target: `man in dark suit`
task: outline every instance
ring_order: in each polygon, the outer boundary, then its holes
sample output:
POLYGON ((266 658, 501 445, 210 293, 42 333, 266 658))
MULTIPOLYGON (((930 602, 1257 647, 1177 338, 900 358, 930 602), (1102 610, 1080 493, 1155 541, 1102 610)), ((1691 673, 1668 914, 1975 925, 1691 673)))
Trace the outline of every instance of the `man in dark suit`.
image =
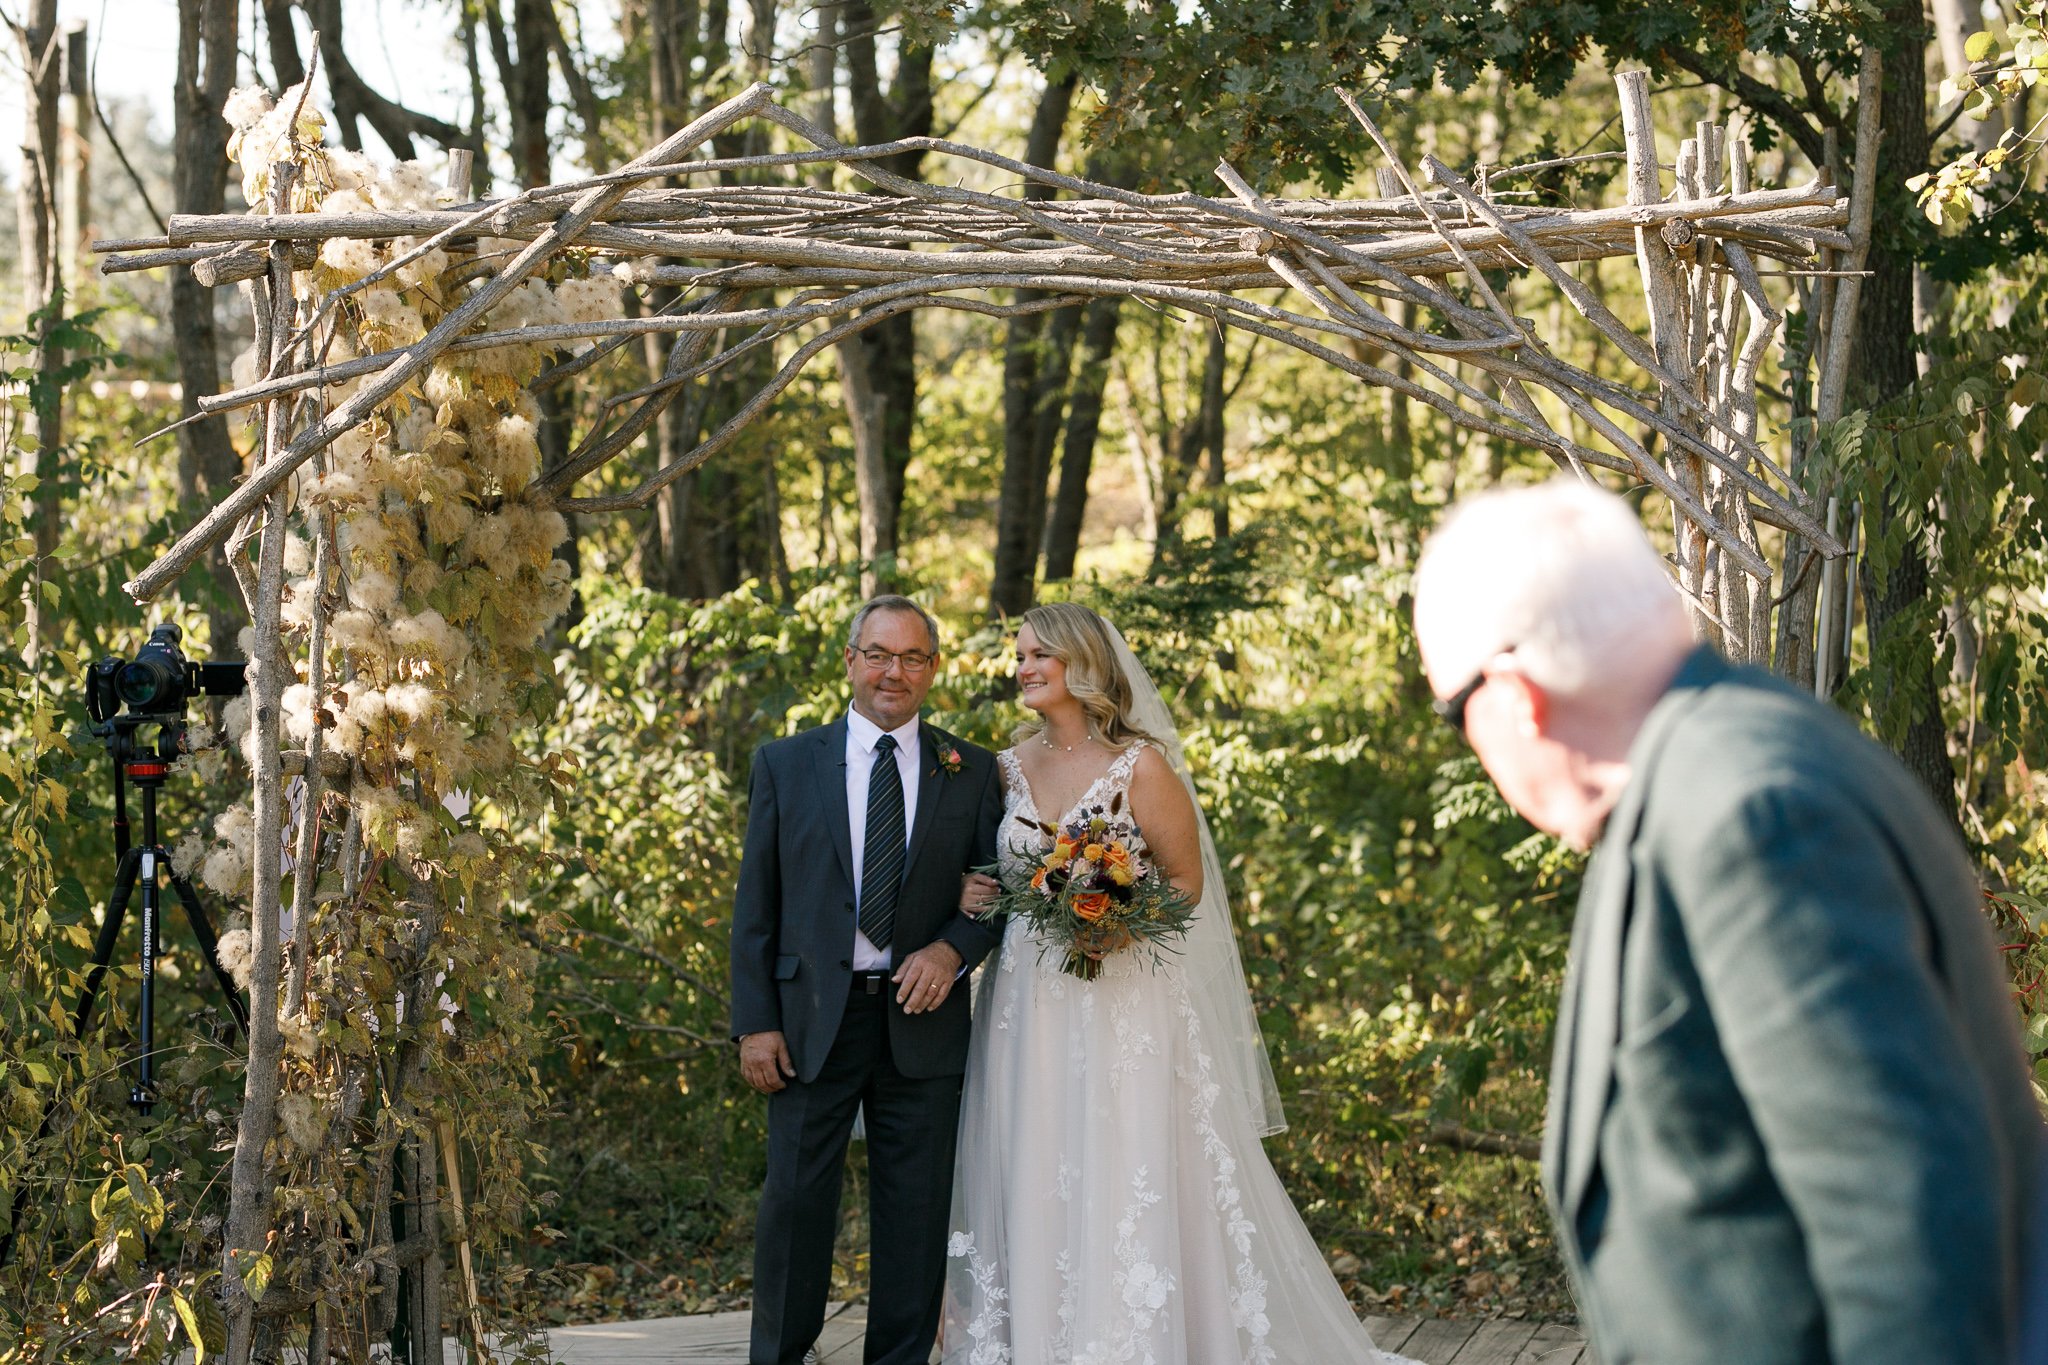
POLYGON ((993 862, 1002 791, 994 756, 919 721, 938 657, 937 625, 910 599, 885 595, 868 602, 854 618, 844 658, 854 700, 847 718, 762 747, 753 758, 749 816, 732 929, 732 1027, 745 1080, 769 1097, 768 1167, 757 1220, 750 1361, 755 1365, 797 1365, 817 1339, 824 1321, 846 1153, 856 1112, 864 1112, 870 1176, 871 1285, 865 1358, 870 1365, 925 1365, 940 1313, 955 1138, 970 1027, 968 993, 960 979, 999 941, 1000 927, 960 912, 964 874, 993 862))
POLYGON ((1602 1365, 2005 1365, 2013 1348, 2041 1134, 2011 1006, 1971 864, 1954 830, 1901 765, 1825 704, 1694 644, 1686 611, 1626 503, 1581 483, 1564 482, 1477 498, 1454 512, 1426 549, 1416 577, 1416 629, 1439 712, 1461 729, 1509 801, 1540 828, 1595 852, 1581 893, 1555 1047, 1542 1167, 1562 1248, 1602 1365))

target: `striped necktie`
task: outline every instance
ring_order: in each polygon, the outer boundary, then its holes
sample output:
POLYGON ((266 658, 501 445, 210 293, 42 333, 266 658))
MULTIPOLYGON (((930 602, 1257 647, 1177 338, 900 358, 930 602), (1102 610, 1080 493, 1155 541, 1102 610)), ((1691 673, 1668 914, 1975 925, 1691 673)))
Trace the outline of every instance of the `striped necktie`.
POLYGON ((874 766, 871 770, 866 817, 863 868, 858 920, 862 934, 878 949, 886 949, 890 943, 901 878, 907 860, 904 795, 895 755, 898 746, 894 736, 884 733, 876 743, 874 766))

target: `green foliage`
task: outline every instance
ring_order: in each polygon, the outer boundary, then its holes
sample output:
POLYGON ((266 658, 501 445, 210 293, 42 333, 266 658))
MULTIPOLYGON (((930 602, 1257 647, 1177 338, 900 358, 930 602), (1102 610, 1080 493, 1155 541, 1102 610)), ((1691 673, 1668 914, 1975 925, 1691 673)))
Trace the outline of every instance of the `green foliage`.
MULTIPOLYGON (((2048 709, 2040 704, 2048 663, 2048 621, 2037 591, 2048 556, 2048 473, 2038 455, 2048 430, 2048 386, 2039 364, 2048 333, 2033 310, 2018 309, 2005 325, 1992 325, 1981 290, 1963 294, 1951 333, 1929 339, 1936 359, 1905 393, 1875 409, 1848 413, 1815 441, 1817 485, 1868 509, 1888 494, 1899 511, 1882 534, 1866 535, 1862 549, 1879 581, 1894 572, 1908 546, 1922 548, 1933 581, 1922 612, 1872 641, 1864 667, 1851 677, 1844 703, 1867 708, 1876 733, 1897 744, 1909 723, 1913 682, 1941 691, 1968 770, 1960 786, 1973 833, 1994 857, 2011 857, 2014 812, 2002 787, 1986 795, 1975 778, 2048 750, 2048 709), (1954 677, 1958 630, 1938 615, 1942 603, 1961 603, 1976 639, 1976 668, 1954 677)), ((2014 284, 2022 289, 2045 268, 2031 261, 2014 284)))
MULTIPOLYGON (((2026 116, 2025 98, 2048 72, 2048 0, 2021 0, 1999 34, 1991 30, 1977 31, 1966 41, 1963 54, 1970 67, 1960 78, 1945 78, 1937 91, 1941 105, 1958 103, 1971 119, 1988 122, 2007 111, 2026 116)), ((1960 231, 2002 196, 1995 194, 2001 183, 2026 165, 2040 149, 2042 124, 2037 121, 2031 128, 2005 127, 1992 146, 1965 150, 1944 163, 1907 181, 1926 217, 1946 233, 1960 231)))
MULTIPOLYGON (((40 515, 76 506, 87 483, 105 469, 104 429, 73 406, 70 440, 40 452, 37 476, 15 475, 0 483, 0 542, 12 547, 0 585, 0 1115, 0 1230, 13 1236, 12 1261, 0 1270, 0 1362, 108 1360, 125 1341, 141 1354, 167 1345, 179 1327, 170 1296, 194 1294, 201 1279, 182 1267, 147 1264, 146 1247, 165 1232, 174 1201, 190 1192, 177 1171, 153 1160, 158 1154, 203 1154, 210 1138, 176 1103, 146 1129, 127 1107, 124 989, 133 971, 110 973, 87 1032, 76 1034, 72 1014, 85 986, 97 878, 114 873, 100 797, 105 760, 82 728, 76 683, 119 610, 95 542, 64 517, 54 558, 36 557, 33 534, 40 515), (30 605, 39 609, 31 638, 30 605)), ((116 359, 97 338, 102 312, 32 317, 28 334, 0 337, 0 353, 21 390, 0 417, 0 446, 23 450, 22 415, 37 408, 48 414, 96 370, 116 359), (62 344, 74 356, 47 379, 29 365, 38 333, 62 344)), ((201 1059, 170 1036, 184 1025, 174 989, 165 989, 163 1073, 170 1094, 192 1083, 201 1059)), ((173 956, 165 967, 174 982, 180 966, 173 956)))

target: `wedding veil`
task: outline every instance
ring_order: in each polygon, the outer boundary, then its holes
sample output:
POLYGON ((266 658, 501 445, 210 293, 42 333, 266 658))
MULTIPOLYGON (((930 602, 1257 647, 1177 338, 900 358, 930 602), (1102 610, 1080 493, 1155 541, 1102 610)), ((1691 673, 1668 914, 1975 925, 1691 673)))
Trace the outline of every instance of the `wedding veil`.
POLYGON ((1157 687, 1116 626, 1105 621, 1118 665, 1129 683, 1132 696, 1130 718, 1139 729, 1161 741, 1169 763, 1187 789, 1196 813, 1202 860, 1202 893, 1188 932, 1179 948, 1190 998, 1225 1099, 1240 1102, 1248 1109, 1254 1130, 1266 1137, 1287 1127, 1278 1091, 1252 1004, 1233 929, 1223 873, 1214 840, 1193 785, 1178 729, 1157 687))

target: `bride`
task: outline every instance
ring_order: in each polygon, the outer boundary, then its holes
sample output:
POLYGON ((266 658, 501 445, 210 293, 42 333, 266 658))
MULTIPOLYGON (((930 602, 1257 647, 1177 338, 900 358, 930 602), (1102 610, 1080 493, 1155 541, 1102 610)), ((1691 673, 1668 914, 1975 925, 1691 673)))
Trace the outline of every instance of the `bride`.
POLYGON ((962 1110, 949 1245, 944 1360, 950 1365, 1371 1365, 1398 1360, 1375 1351, 1259 1145, 1285 1124, 1239 962, 1214 845, 1194 798, 1177 733, 1156 689, 1115 628, 1077 604, 1054 603, 1025 612, 1016 643, 1021 700, 1038 716, 999 757, 1007 796, 997 844, 1006 879, 1037 863, 1048 842, 1038 824, 1127 800, 1151 861, 1198 904, 1190 932, 1155 964, 1144 952, 1112 953, 1091 982, 1070 975, 1021 919, 1009 922, 999 951, 983 969, 962 1110))

